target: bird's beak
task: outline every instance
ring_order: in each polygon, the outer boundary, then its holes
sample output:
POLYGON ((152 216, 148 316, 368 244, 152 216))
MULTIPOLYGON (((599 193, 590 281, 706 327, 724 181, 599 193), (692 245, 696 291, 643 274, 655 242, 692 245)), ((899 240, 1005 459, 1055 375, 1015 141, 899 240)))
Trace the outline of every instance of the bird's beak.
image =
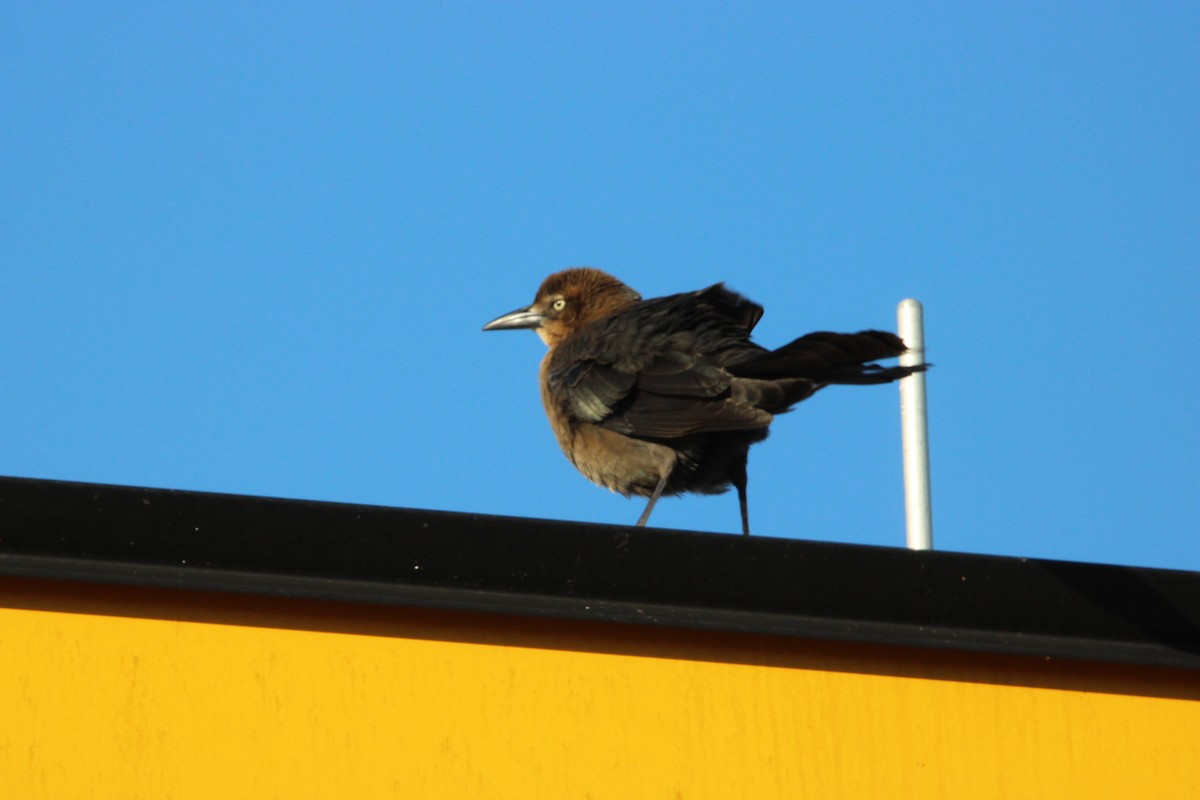
POLYGON ((482 330, 486 331, 493 330, 516 329, 535 329, 540 327, 546 318, 531 306, 516 310, 495 319, 485 325, 482 330))

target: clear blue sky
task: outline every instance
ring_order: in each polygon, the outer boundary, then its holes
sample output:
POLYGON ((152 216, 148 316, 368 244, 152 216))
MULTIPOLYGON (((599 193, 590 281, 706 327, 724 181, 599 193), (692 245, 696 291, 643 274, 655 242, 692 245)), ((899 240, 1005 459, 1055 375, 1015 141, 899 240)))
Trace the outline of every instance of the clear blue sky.
MULTIPOLYGON (((589 485, 560 454, 542 415, 535 382, 543 345, 529 332, 480 333, 482 323, 529 301, 544 275, 572 264, 603 267, 650 297, 725 282, 767 306, 757 340, 774 347, 810 330, 893 327, 896 302, 911 295, 926 303, 936 545, 947 550, 1200 569, 1200 7, 1195 3, 290 3, 6 3, 0 13, 0 376, 0 474, 631 524, 643 506, 589 485)), ((889 387, 827 390, 777 422, 770 439, 750 454, 750 514, 757 534, 888 545, 904 542, 897 391, 889 387)), ((735 497, 664 499, 652 520, 663 527, 737 532, 735 497)))

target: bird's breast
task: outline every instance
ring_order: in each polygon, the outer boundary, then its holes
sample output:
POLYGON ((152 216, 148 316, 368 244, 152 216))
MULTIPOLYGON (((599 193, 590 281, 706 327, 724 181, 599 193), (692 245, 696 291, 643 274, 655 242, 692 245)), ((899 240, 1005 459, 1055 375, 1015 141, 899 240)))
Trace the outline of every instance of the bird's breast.
POLYGON ((593 483, 625 495, 650 496, 662 477, 671 473, 676 457, 672 448, 659 444, 626 436, 590 423, 578 423, 573 429, 569 438, 559 437, 559 442, 564 452, 578 470, 593 483))
POLYGON ((625 495, 650 496, 662 476, 670 473, 675 463, 675 452, 670 447, 626 436, 580 419, 551 391, 546 375, 549 357, 542 364, 540 385, 541 397, 551 428, 562 451, 577 469, 593 483, 625 495))

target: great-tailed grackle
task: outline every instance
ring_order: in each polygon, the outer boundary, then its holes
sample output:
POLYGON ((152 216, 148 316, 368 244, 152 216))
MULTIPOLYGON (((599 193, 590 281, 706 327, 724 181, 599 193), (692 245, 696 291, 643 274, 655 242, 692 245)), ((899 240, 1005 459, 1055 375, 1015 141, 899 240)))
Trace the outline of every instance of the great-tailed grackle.
POLYGON ((885 384, 921 370, 924 366, 886 367, 868 362, 900 355, 907 347, 892 333, 870 330, 852 334, 812 332, 772 352, 750 341, 750 333, 762 315, 763 308, 719 284, 697 291, 643 301, 638 293, 610 275, 593 268, 572 268, 553 274, 541 284, 533 304, 490 321, 482 330, 533 328, 549 348, 540 368, 541 396, 554 433, 566 457, 592 482, 622 494, 650 498, 636 525, 644 526, 659 496, 692 492, 715 494, 734 486, 738 491, 743 533, 749 535, 746 489, 748 447, 766 438, 772 419, 829 384, 885 384))

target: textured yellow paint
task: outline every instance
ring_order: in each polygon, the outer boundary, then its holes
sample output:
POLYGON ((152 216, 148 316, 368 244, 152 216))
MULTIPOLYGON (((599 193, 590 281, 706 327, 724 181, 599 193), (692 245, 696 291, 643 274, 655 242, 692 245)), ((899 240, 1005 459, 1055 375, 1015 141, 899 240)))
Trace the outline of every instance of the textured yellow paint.
POLYGON ((590 652, 424 638, 0 608, 0 798, 45 798, 222 798, 642 798, 731 800, 737 798, 1189 798, 1200 798, 1200 703, 1175 698, 1011 685, 830 670, 779 664, 650 657, 627 652, 590 652))

